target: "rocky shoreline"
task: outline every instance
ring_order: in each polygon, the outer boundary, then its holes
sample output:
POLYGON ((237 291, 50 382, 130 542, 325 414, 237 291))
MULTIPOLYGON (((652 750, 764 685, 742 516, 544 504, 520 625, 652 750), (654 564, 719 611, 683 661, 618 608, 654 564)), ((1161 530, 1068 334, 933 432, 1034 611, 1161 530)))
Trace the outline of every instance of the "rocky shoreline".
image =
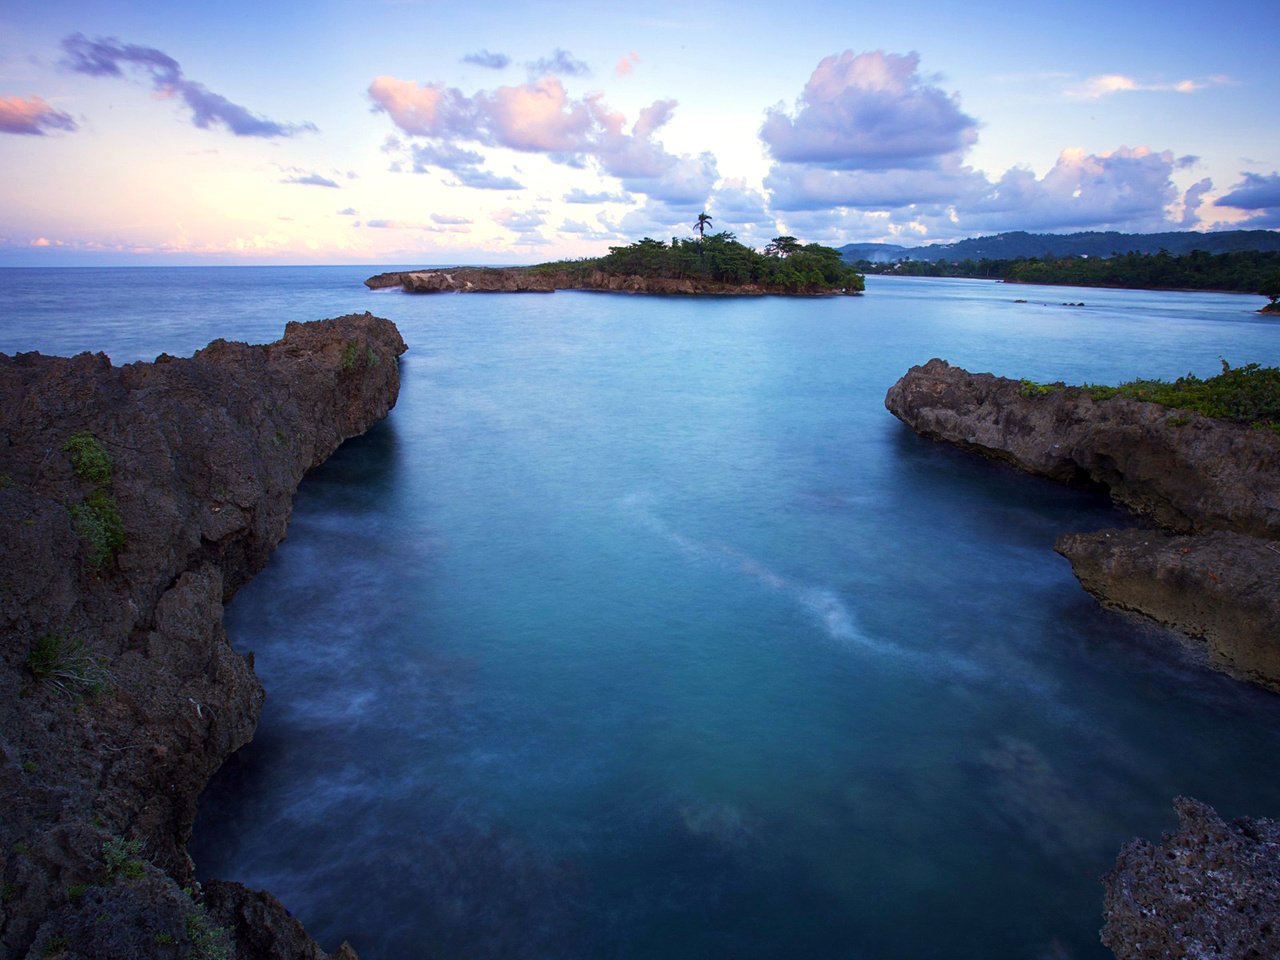
MULTIPOLYGON (((987 374, 973 374, 935 358, 912 369, 887 392, 885 407, 923 436, 949 442, 1046 477, 1106 489, 1115 500, 1162 529, 1116 529, 1060 535, 1054 548, 1066 557, 1084 588, 1109 607, 1139 613, 1206 642, 1212 666, 1280 692, 1280 435, 1153 404, 1116 397, 1098 401, 1079 388, 1045 388, 987 374)), ((1208 805, 1181 797, 1175 803, 1181 826, 1158 847, 1138 839, 1125 846, 1107 878, 1102 941, 1122 960, 1161 960, 1186 956, 1231 958, 1272 957, 1280 952, 1280 824, 1269 820, 1242 820, 1227 826, 1208 805)))
POLYGON ((1117 397, 1098 401, 1077 387, 1045 390, 988 374, 973 374, 937 359, 913 368, 887 392, 886 407, 920 434, 1010 462, 1021 469, 1061 481, 1096 486, 1161 530, 1111 530, 1060 537, 1054 547, 1068 559, 1084 587, 1106 605, 1139 613, 1206 642, 1214 666, 1280 691, 1280 606, 1274 585, 1280 582, 1280 435, 1154 404, 1117 397))
POLYGON ((547 270, 525 267, 488 268, 480 267, 460 267, 454 268, 382 273, 364 280, 369 289, 400 288, 409 293, 457 292, 462 293, 549 293, 558 290, 639 293, 664 295, 757 296, 763 295, 814 296, 843 294, 854 295, 858 292, 824 288, 807 289, 799 293, 781 285, 750 283, 732 283, 684 278, 670 278, 612 274, 599 271, 547 270))
MULTIPOLYGON (((271 895, 217 880, 200 888, 186 850, 199 794, 225 758, 253 737, 264 694, 248 658, 232 650, 222 625, 223 604, 262 567, 285 534, 298 482, 341 444, 387 414, 397 398, 403 341, 392 323, 366 314, 287 326, 283 339, 261 347, 217 340, 187 360, 171 357, 114 367, 105 355, 0 357, 0 628, 5 639, 0 677, 0 871, 0 957, 280 957, 324 960, 327 955, 271 895)), ((332 957, 355 957, 345 943, 332 957)))

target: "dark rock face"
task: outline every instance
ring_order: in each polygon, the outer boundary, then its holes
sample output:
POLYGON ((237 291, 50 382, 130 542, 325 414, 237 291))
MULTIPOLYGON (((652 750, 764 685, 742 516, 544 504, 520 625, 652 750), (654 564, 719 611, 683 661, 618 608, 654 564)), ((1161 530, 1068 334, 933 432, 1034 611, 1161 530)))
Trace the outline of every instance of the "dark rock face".
MULTIPOLYGON (((222 625, 223 603, 262 566, 287 529, 293 493, 305 473, 389 411, 399 390, 398 357, 406 347, 392 323, 367 314, 287 327, 284 338, 266 347, 215 341, 188 360, 169 357, 115 368, 103 354, 61 358, 32 354, 0 355, 0 682, 0 816, 0 956, 40 956, 60 945, 67 957, 172 956, 174 948, 222 939, 241 957, 275 956, 243 938, 234 939, 183 889, 195 885, 186 847, 200 791, 225 758, 253 736, 263 696, 250 660, 232 651, 222 625), (105 464, 79 461, 74 434, 106 456, 105 464)), ((270 915, 263 907, 227 907, 236 895, 223 893, 219 916, 270 915)), ((259 896, 243 890, 243 903, 258 904, 259 896)))
POLYGON ((1106 920, 1101 932, 1102 941, 1122 960, 1180 960, 1184 958, 1214 958, 1218 960, 1263 960, 1280 956, 1280 822, 1264 819, 1242 819, 1226 825, 1213 809, 1197 801, 1179 797, 1175 804, 1179 819, 1179 830, 1164 837, 1159 845, 1136 839, 1123 848, 1114 869, 1103 879, 1106 889, 1106 920))
POLYGON ((1280 692, 1280 543, 1221 531, 1199 536, 1177 536, 1149 530, 1129 529, 1062 535, 1054 548, 1068 558, 1083 587, 1112 607, 1138 612, 1206 641, 1212 662, 1222 670, 1280 692))

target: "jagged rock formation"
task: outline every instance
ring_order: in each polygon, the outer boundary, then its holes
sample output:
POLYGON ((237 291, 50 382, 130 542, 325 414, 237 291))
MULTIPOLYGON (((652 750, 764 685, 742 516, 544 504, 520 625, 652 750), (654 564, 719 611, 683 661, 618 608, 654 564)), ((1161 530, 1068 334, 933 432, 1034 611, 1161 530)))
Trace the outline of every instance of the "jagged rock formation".
MULTIPOLYGON (((407 292, 418 293, 451 292, 475 293, 494 292, 552 292, 559 289, 675 295, 796 295, 795 291, 780 285, 748 283, 740 284, 685 278, 671 278, 610 274, 600 271, 541 270, 524 267, 494 268, 461 267, 447 269, 383 273, 367 279, 365 283, 371 290, 398 286, 407 292)), ((835 290, 818 290, 816 295, 842 292, 835 290)))
POLYGON ((261 347, 217 340, 187 360, 168 357, 116 367, 102 354, 62 358, 34 354, 0 355, 0 705, 0 956, 85 958, 203 956, 326 957, 274 899, 227 883, 203 901, 185 848, 201 790, 224 759, 252 737, 264 695, 251 660, 232 651, 222 625, 223 604, 263 565, 286 531, 294 492, 304 474, 389 411, 399 390, 398 357, 407 347, 391 322, 367 315, 288 325, 283 340, 261 347))
POLYGON ((1124 846, 1114 868, 1106 877, 1105 923, 1101 932, 1102 941, 1121 960, 1181 960, 1185 958, 1213 958, 1217 960, 1259 960, 1280 956, 1280 823, 1266 819, 1241 819, 1227 825, 1209 805, 1181 797, 1174 802, 1179 818, 1179 830, 1165 836, 1159 846, 1138 839, 1124 846))
POLYGON ((1068 558, 1085 588, 1109 605, 1136 611, 1206 640, 1216 665, 1280 690, 1280 609, 1274 595, 1280 572, 1280 435, 1149 403, 1119 398, 1096 401, 1080 388, 1040 390, 1009 379, 967 372, 936 359, 910 370, 885 396, 888 409, 922 435, 946 441, 1010 462, 1024 470, 1063 481, 1104 486, 1117 501, 1168 530, 1188 535, 1224 530, 1234 536, 1174 540, 1149 532, 1113 531, 1061 537, 1055 547, 1068 558))

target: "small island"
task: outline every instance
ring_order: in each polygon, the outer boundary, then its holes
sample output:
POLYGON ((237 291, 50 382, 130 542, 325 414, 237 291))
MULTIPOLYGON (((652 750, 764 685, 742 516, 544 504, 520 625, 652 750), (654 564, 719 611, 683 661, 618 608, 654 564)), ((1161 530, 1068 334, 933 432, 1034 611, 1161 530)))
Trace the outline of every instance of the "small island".
MULTIPOLYGON (((685 239, 673 237, 669 243, 647 237, 630 245, 611 247, 607 256, 503 268, 467 267, 383 273, 364 281, 372 289, 399 287, 410 293, 455 292, 551 292, 560 289, 677 295, 772 295, 805 296, 856 295, 864 291, 864 278, 855 268, 844 262, 838 250, 815 243, 802 244, 793 236, 776 237, 760 252, 739 242, 733 233, 726 231, 685 239)), ((711 220, 703 215, 698 224, 703 227, 711 220)))

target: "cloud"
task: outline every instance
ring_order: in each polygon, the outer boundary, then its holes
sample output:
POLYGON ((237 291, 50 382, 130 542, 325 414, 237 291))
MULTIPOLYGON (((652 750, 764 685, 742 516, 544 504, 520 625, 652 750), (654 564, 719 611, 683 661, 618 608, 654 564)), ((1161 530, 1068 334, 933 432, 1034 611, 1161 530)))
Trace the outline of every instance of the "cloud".
POLYGON ((45 100, 37 95, 26 99, 15 97, 0 98, 0 133, 43 136, 52 130, 76 131, 77 125, 71 116, 50 106, 45 100))
POLYGON ((524 185, 511 177, 498 175, 486 170, 470 168, 461 168, 453 171, 458 181, 458 185, 479 189, 504 190, 524 190, 524 185))
POLYGON ((492 218, 494 222, 507 229, 517 232, 531 231, 545 224, 545 211, 538 209, 533 209, 518 211, 511 208, 505 208, 493 214, 492 218))
POLYGON ((338 215, 345 216, 358 216, 357 209, 350 207, 338 211, 338 215))
POLYGON ((428 225, 420 222, 406 221, 390 219, 370 219, 365 222, 365 226, 372 228, 383 229, 424 230, 428 225))
POLYGON ((1067 96, 1078 99, 1096 99, 1118 93, 1144 91, 1157 91, 1185 93, 1193 93, 1211 86, 1218 86, 1231 83, 1230 78, 1222 75, 1215 75, 1198 80, 1188 79, 1172 82, 1143 82, 1125 74, 1112 73, 1092 77, 1066 90, 1067 96))
POLYGON ((1266 175, 1244 172, 1240 182, 1232 186, 1229 192, 1215 201, 1214 206, 1234 208, 1254 212, 1249 219, 1232 225, 1239 228, 1258 228, 1267 229, 1280 227, 1280 171, 1266 175))
POLYGON ((123 44, 115 38, 102 38, 92 41, 78 33, 65 38, 61 43, 68 56, 62 64, 73 71, 93 76, 123 77, 122 63, 135 68, 149 76, 154 90, 163 97, 180 96, 192 113, 192 123, 203 130, 220 123, 237 136, 270 138, 291 136, 316 129, 313 124, 284 124, 253 114, 247 109, 209 90, 202 84, 186 79, 177 61, 157 49, 131 44, 123 44))
MULTIPOLYGON (((480 169, 483 158, 471 145, 542 154, 554 163, 581 168, 593 163, 600 172, 619 178, 628 191, 643 193, 660 200, 695 204, 703 202, 718 176, 714 157, 708 152, 695 157, 670 154, 654 137, 675 112, 675 100, 660 100, 641 110, 629 131, 623 114, 610 110, 597 93, 578 100, 570 96, 558 78, 550 75, 527 83, 478 92, 471 96, 439 84, 420 84, 383 75, 372 82, 368 91, 376 111, 385 112, 403 133, 428 141, 410 146, 415 173, 434 167, 453 171, 463 185, 494 189, 520 189, 520 183, 509 177, 499 177, 480 169)), ((389 138, 384 150, 392 152, 403 148, 398 138, 389 138)), ((402 161, 394 161, 393 169, 402 169, 402 161)))
POLYGON ((1203 196, 1214 187, 1211 179, 1205 177, 1189 188, 1183 196, 1182 205, 1183 211, 1180 226, 1190 229, 1196 226, 1200 220, 1198 211, 1203 203, 1203 196))
POLYGON ((626 202, 630 199, 626 194, 603 191, 592 193, 573 187, 563 198, 563 202, 579 204, 610 203, 619 203, 626 202))
POLYGON ((640 61, 640 57, 636 52, 632 51, 620 58, 615 65, 615 74, 620 77, 627 76, 634 72, 635 67, 640 61))
POLYGON ((499 53, 493 53, 483 49, 474 53, 466 54, 460 62, 497 70, 503 69, 509 65, 511 61, 509 56, 499 53))
POLYGON ((1064 150, 1044 177, 1017 166, 994 179, 966 164, 965 155, 976 141, 978 122, 962 112, 957 99, 920 76, 918 55, 900 56, 879 51, 854 55, 848 52, 822 60, 809 79, 792 114, 777 106, 768 111, 759 134, 775 160, 764 180, 771 210, 782 214, 788 225, 806 221, 805 212, 825 212, 849 228, 875 229, 880 236, 898 229, 909 235, 952 236, 1009 229, 1046 230, 1101 228, 1136 230, 1170 229, 1179 219, 1194 218, 1206 186, 1182 193, 1171 180, 1173 172, 1190 166, 1196 159, 1140 146, 1096 154, 1077 148, 1064 150))
POLYGON ((592 72, 586 63, 573 57, 568 51, 558 48, 553 51, 552 56, 525 63, 531 77, 539 77, 547 75, 572 76, 588 76, 592 72))
POLYGON ((291 184, 309 185, 339 189, 339 184, 335 181, 317 174, 313 173, 311 174, 300 174, 281 180, 282 183, 291 184))
POLYGON ((1245 172, 1240 182, 1232 186, 1229 192, 1216 200, 1214 205, 1249 210, 1280 208, 1280 173, 1274 172, 1268 175, 1263 175, 1245 172))
POLYGON ((468 218, 460 216, 453 216, 437 214, 432 213, 430 218, 434 223, 447 226, 454 225, 468 225, 473 223, 474 221, 468 218))
POLYGON ((470 118, 471 104, 458 90, 438 84, 418 84, 388 76, 378 76, 371 82, 368 92, 375 104, 374 111, 387 113, 401 130, 412 135, 435 137, 469 132, 474 125, 470 118))
POLYGON ((796 103, 794 116, 780 104, 768 110, 759 134, 775 160, 786 163, 819 164, 837 170, 860 170, 929 165, 946 155, 962 152, 976 142, 978 122, 960 110, 958 99, 918 76, 919 54, 899 55, 876 51, 855 55, 849 51, 824 58, 813 72, 796 103))

